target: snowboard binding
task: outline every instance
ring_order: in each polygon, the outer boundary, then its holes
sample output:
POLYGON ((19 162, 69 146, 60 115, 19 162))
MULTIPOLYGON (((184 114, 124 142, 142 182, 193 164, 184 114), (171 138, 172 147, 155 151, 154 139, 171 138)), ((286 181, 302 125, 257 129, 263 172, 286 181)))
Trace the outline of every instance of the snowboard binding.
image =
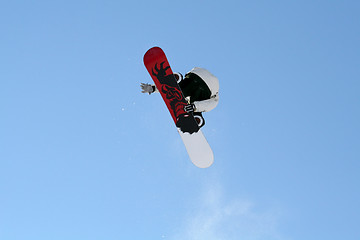
POLYGON ((192 134, 199 131, 199 127, 197 123, 191 116, 191 114, 181 114, 178 118, 176 124, 177 127, 184 133, 188 133, 192 134))
POLYGON ((186 114, 180 115, 176 124, 176 125, 183 133, 187 132, 191 134, 195 132, 199 131, 199 129, 205 125, 205 120, 203 117, 201 112, 193 112, 193 116, 196 121, 196 124, 194 124, 194 122, 191 118, 190 114, 186 114))
POLYGON ((205 124, 205 119, 203 117, 201 112, 194 112, 193 114, 195 119, 197 123, 199 128, 203 127, 205 124))

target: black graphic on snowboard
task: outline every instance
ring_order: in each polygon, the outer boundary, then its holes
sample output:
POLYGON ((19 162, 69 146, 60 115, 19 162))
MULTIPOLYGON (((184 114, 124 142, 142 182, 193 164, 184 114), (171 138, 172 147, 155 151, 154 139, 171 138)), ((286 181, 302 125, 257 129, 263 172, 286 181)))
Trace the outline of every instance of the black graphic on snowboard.
POLYGON ((157 62, 152 70, 153 77, 154 75, 159 82, 161 86, 159 90, 164 94, 166 99, 164 99, 170 106, 173 114, 176 125, 183 132, 187 132, 191 134, 195 132, 199 131, 199 127, 194 119, 193 113, 184 111, 184 107, 188 104, 184 97, 182 92, 173 74, 167 74, 166 71, 171 68, 168 66, 164 67, 165 62, 161 62, 159 68, 157 62))

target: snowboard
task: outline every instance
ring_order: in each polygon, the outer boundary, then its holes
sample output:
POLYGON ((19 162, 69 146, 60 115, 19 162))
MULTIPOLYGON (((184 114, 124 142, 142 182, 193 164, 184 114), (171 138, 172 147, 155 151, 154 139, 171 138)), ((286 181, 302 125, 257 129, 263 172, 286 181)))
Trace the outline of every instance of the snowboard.
POLYGON ((153 47, 146 52, 143 59, 145 66, 153 80, 163 99, 170 113, 180 135, 190 158, 194 165, 200 168, 206 168, 211 166, 214 160, 214 158, 212 150, 196 121, 192 112, 186 112, 184 108, 188 105, 188 101, 185 98, 174 76, 164 51, 158 47, 153 47))

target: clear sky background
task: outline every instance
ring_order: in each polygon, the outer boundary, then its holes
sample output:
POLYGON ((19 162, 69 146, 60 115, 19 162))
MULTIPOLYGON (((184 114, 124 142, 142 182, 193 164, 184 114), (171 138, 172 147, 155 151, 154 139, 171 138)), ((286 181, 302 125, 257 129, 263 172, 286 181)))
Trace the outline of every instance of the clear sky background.
POLYGON ((360 175, 360 2, 355 0, 279 1, 158 1, 0 1, 0 240, 116 240, 121 239, 184 240, 303 240, 360 239, 360 175), (205 115, 207 123, 203 131, 214 151, 215 163, 208 169, 200 169, 192 165, 161 96, 141 94, 140 82, 152 82, 142 62, 143 54, 154 45, 163 48, 174 71, 185 73, 195 66, 207 68, 220 79, 220 101, 218 107, 205 115))

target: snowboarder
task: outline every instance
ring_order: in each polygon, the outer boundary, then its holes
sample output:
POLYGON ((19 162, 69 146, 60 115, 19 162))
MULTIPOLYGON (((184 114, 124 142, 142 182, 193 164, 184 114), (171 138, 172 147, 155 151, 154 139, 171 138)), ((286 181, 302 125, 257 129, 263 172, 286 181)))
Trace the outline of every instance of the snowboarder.
MULTIPOLYGON (((186 99, 188 100, 189 104, 185 107, 185 111, 190 112, 194 112, 194 115, 201 115, 202 112, 207 112, 213 109, 217 106, 219 99, 219 82, 217 78, 207 70, 203 68, 196 67, 186 74, 184 79, 181 73, 173 73, 186 99)), ((145 83, 141 83, 142 93, 146 93, 150 94, 158 91, 155 85, 145 83)), ((202 127, 205 124, 201 124, 202 127)))
POLYGON ((141 83, 142 92, 150 94, 158 90, 173 120, 182 139, 191 160, 197 167, 204 168, 210 167, 214 160, 213 152, 210 146, 200 128, 205 124, 204 120, 201 115, 202 112, 211 110, 218 104, 218 98, 219 84, 217 78, 206 70, 201 68, 195 68, 185 75, 184 80, 181 74, 173 72, 163 50, 159 47, 151 47, 144 55, 143 60, 146 68, 155 84, 155 85, 141 83))

